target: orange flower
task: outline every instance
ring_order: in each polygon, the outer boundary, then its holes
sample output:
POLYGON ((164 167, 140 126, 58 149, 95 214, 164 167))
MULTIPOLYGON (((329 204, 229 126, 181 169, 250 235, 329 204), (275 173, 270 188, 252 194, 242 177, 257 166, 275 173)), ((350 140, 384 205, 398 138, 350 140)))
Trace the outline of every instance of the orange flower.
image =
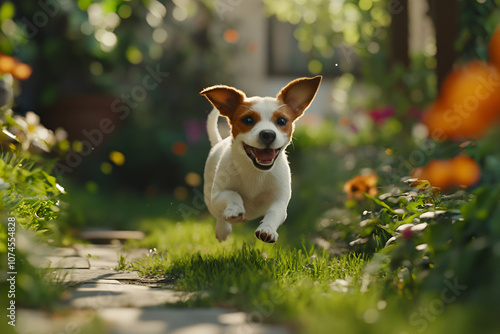
POLYGON ((491 63, 495 66, 500 69, 500 26, 498 26, 493 35, 490 41, 489 48, 489 59, 491 63))
POLYGON ((476 162, 471 158, 463 155, 459 155, 453 159, 453 169, 454 181, 456 185, 463 187, 469 187, 475 185, 480 179, 481 173, 480 168, 476 162))
POLYGON ((348 181, 344 185, 344 190, 348 196, 348 200, 354 200, 352 199, 360 200, 364 199, 364 192, 372 196, 376 196, 378 192, 376 188, 376 184, 378 179, 377 175, 374 173, 366 175, 360 175, 356 176, 348 181))
POLYGON ((21 63, 19 63, 13 70, 12 72, 11 72, 14 77, 20 80, 24 80, 28 79, 31 75, 32 73, 32 69, 29 65, 21 63))
POLYGON ((476 60, 462 68, 452 71, 444 81, 439 98, 424 116, 423 121, 429 129, 430 135, 441 140, 443 136, 455 139, 468 138, 480 138, 493 125, 500 115, 500 74, 498 68, 476 60))
POLYGON ((481 138, 500 117, 500 25, 494 33, 489 44, 489 64, 479 61, 471 62, 464 67, 452 71, 446 78, 442 86, 439 97, 424 116, 423 121, 428 128, 431 136, 439 140, 450 138, 455 139, 472 138, 476 139, 481 138))
POLYGON ((14 57, 0 53, 0 73, 9 73, 13 75, 17 79, 22 80, 26 80, 31 76, 32 72, 32 68, 28 65, 17 61, 14 57))
MULTIPOLYGON (((452 159, 444 160, 435 159, 431 161, 424 167, 418 168, 412 171, 411 176, 418 179, 419 181, 426 180, 434 187, 438 187, 444 190, 457 186, 462 187, 469 187, 474 185, 480 180, 480 169, 476 162, 471 158, 463 155, 460 155, 452 159)), ((421 182, 416 181, 413 185, 417 185, 421 182)))
POLYGON ((14 57, 10 56, 0 53, 0 72, 3 73, 11 73, 15 67, 16 61, 14 57))
MULTIPOLYGON (((444 160, 434 159, 428 163, 425 167, 421 167, 416 169, 412 171, 411 176, 420 180, 425 180, 429 182, 432 186, 444 189, 448 188, 452 182, 452 176, 450 172, 452 167, 450 161, 444 160)), ((417 181, 414 185, 420 184, 417 181)))

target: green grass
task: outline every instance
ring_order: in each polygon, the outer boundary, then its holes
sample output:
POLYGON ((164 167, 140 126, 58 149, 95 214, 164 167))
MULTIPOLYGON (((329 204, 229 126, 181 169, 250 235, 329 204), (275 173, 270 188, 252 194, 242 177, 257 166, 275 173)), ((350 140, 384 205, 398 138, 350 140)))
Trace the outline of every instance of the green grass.
POLYGON ((258 327, 262 323, 283 323, 298 333, 438 333, 448 332, 465 333, 478 329, 485 333, 495 332, 488 326, 487 318, 484 323, 476 323, 482 316, 481 305, 442 302, 439 295, 430 295, 426 298, 410 299, 395 292, 387 294, 387 289, 382 289, 383 279, 372 277, 368 282, 363 271, 369 259, 359 255, 332 256, 328 252, 305 244, 301 247, 290 246, 286 239, 281 237, 277 244, 271 245, 260 242, 253 235, 253 222, 236 226, 226 242, 220 243, 214 238, 214 222, 210 219, 204 221, 176 222, 160 219, 152 219, 141 222, 140 226, 148 235, 143 241, 130 244, 135 247, 141 246, 153 249, 148 257, 132 264, 133 268, 148 276, 164 277, 173 282, 174 288, 195 293, 187 302, 168 306, 181 307, 225 307, 246 311, 250 321, 247 329, 258 327))

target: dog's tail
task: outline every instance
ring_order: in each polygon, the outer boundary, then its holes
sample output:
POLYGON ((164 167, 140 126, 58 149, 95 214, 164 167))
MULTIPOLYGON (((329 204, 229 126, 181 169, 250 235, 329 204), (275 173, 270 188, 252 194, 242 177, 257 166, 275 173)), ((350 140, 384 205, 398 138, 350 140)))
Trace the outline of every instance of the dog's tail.
POLYGON ((218 143, 222 141, 222 138, 218 129, 218 126, 219 112, 215 107, 208 116, 207 123, 207 131, 210 142, 212 147, 216 145, 218 143))

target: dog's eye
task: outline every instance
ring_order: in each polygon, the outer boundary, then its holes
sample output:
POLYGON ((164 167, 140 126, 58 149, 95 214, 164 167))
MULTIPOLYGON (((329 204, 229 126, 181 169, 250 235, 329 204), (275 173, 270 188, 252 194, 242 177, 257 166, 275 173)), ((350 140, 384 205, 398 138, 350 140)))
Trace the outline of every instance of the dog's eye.
POLYGON ((245 116, 247 117, 243 117, 241 120, 242 123, 248 126, 251 126, 255 124, 255 121, 253 117, 251 116, 245 116))
POLYGON ((277 117, 276 124, 279 126, 283 126, 287 125, 288 121, 287 119, 283 117, 279 117, 278 119, 277 117))

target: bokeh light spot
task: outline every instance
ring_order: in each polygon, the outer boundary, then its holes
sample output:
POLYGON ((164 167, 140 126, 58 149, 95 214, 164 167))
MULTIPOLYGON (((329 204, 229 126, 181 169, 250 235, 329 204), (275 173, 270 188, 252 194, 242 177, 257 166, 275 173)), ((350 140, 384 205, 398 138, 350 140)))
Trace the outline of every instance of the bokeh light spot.
POLYGON ((125 4, 124 4, 120 6, 118 10, 118 14, 122 19, 126 19, 130 17, 132 13, 132 10, 130 6, 125 4))
POLYGON ((119 166, 122 166, 125 162, 125 155, 122 153, 118 151, 112 151, 109 155, 110 160, 114 163, 119 166))
POLYGON ((83 143, 80 141, 74 141, 72 145, 72 149, 77 153, 81 152, 83 149, 83 143))
POLYGON ((105 162, 101 164, 100 169, 103 174, 107 175, 111 174, 113 168, 111 164, 107 162, 105 162))
POLYGON ((95 76, 97 76, 102 75, 103 71, 103 67, 101 63, 97 61, 93 61, 89 66, 90 73, 95 76))
POLYGON ((28 79, 31 75, 32 73, 32 69, 29 65, 21 63, 18 63, 15 67, 12 72, 12 74, 15 78, 20 80, 24 80, 28 79))
POLYGON ((134 46, 130 46, 126 51, 126 57, 129 62, 133 64, 137 64, 141 63, 143 59, 143 55, 141 51, 136 47, 134 46))
POLYGON ((225 41, 231 44, 234 44, 238 42, 239 38, 239 34, 236 30, 232 29, 227 29, 224 33, 223 37, 225 41))
POLYGON ((174 197, 178 200, 182 201, 187 199, 188 195, 188 191, 185 187, 181 186, 179 186, 174 189, 174 197))
POLYGON ((201 176, 197 173, 193 172, 190 172, 186 174, 185 179, 186 184, 187 184, 192 187, 197 187, 200 185, 202 180, 201 176))
POLYGON ((9 73, 14 69, 15 65, 15 59, 11 56, 6 55, 4 54, 0 54, 0 72, 5 73, 9 73))
POLYGON ((98 192, 99 188, 97 183, 93 181, 87 181, 85 185, 85 189, 89 192, 94 194, 98 192))
POLYGON ((162 28, 157 28, 155 29, 154 30, 152 36, 153 39, 156 43, 161 44, 165 42, 167 40, 168 34, 166 30, 162 28))
POLYGON ((255 53, 257 52, 259 48, 257 43, 255 42, 252 42, 248 43, 247 47, 247 51, 250 53, 255 53))
POLYGON ((367 11, 371 9, 373 4, 372 0, 360 0, 359 3, 359 8, 362 10, 367 11))
POLYGON ((316 59, 314 59, 309 62, 308 67, 309 72, 313 74, 318 74, 322 72, 323 67, 322 63, 318 60, 316 59))
POLYGON ((172 150, 174 154, 181 156, 185 154, 186 154, 188 146, 183 142, 175 142, 172 146, 172 150))

